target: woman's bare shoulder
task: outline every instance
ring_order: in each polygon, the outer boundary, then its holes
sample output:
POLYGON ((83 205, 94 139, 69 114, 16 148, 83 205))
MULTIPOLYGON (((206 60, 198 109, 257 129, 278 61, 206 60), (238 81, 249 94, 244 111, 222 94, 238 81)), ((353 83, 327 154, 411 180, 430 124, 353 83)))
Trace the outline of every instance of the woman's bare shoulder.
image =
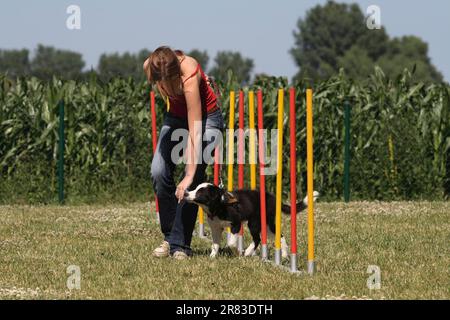
POLYGON ((185 60, 184 58, 182 65, 181 63, 181 70, 184 76, 188 77, 196 71, 198 64, 198 63, 194 58, 189 56, 185 56, 185 60))

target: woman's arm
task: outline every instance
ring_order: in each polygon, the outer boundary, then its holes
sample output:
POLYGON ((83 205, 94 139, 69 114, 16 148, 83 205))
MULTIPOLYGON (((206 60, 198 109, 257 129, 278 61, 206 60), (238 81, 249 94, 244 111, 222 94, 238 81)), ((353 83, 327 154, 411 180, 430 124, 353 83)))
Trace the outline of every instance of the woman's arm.
POLYGON ((201 102, 199 86, 200 79, 197 75, 187 80, 184 84, 184 91, 187 107, 187 111, 189 135, 186 152, 187 159, 184 178, 177 187, 176 196, 180 202, 183 199, 185 191, 189 188, 193 181, 197 166, 197 163, 201 160, 202 152, 202 119, 201 102))
POLYGON ((197 164, 201 157, 202 137, 202 120, 201 101, 199 87, 199 80, 197 77, 193 77, 184 83, 184 92, 187 105, 187 113, 188 121, 189 137, 187 149, 187 153, 186 176, 194 176, 197 164))

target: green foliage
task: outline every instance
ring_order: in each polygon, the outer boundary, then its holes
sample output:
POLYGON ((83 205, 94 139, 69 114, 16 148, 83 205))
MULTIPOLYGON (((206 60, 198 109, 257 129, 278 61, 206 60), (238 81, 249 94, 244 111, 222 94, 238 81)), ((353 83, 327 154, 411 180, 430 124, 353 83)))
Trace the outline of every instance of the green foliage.
POLYGON ((53 76, 63 79, 78 79, 82 74, 82 70, 85 65, 81 54, 66 50, 61 50, 46 46, 38 45, 35 55, 31 63, 31 71, 33 75, 41 79, 50 81, 53 76))
POLYGON ((365 26, 363 13, 357 4, 346 4, 329 1, 324 5, 317 5, 308 12, 305 19, 299 19, 297 24, 298 30, 294 31, 295 45, 290 51, 300 70, 294 79, 299 79, 307 77, 316 80, 324 80, 338 73, 340 69, 344 68, 352 79, 358 80, 367 78, 375 65, 381 66, 386 75, 393 78, 402 74, 405 68, 414 69, 414 82, 443 82, 443 76, 431 62, 428 56, 428 45, 418 37, 410 36, 390 39, 384 27, 378 30, 370 30, 365 26))
MULTIPOLYGON (((388 79, 378 66, 372 75, 364 81, 354 82, 343 73, 319 83, 314 88, 314 153, 315 189, 321 192, 323 199, 342 199, 343 194, 344 134, 344 101, 349 101, 352 109, 351 128, 351 146, 350 185, 352 199, 443 199, 450 195, 449 181, 450 177, 449 165, 450 161, 450 106, 449 87, 441 84, 426 85, 422 83, 417 84, 409 71, 405 70, 403 74, 395 79, 388 79), (393 148, 391 153, 389 146, 389 138, 392 142, 393 148)), ((306 191, 306 115, 305 92, 312 85, 307 81, 303 80, 296 83, 297 129, 297 155, 298 189, 303 195, 306 191)), ((253 87, 243 89, 246 93, 251 89, 262 89, 264 96, 264 127, 268 129, 277 127, 277 96, 278 88, 288 88, 287 78, 260 76, 253 87)), ((283 159, 289 159, 288 111, 285 107, 283 159)), ((287 160, 284 164, 284 187, 289 185, 289 164, 287 160)), ((266 177, 268 190, 275 191, 275 177, 266 177)), ((234 91, 239 86, 234 81, 222 85, 226 93, 231 87, 234 91)), ((283 189, 287 200, 289 191, 287 187, 283 189)), ((287 89, 285 95, 285 104, 289 101, 287 89)), ((224 100, 224 105, 229 106, 229 100, 224 100)), ((225 111, 226 122, 228 125, 228 115, 225 111)), ((248 120, 246 115, 245 123, 247 127, 248 120)), ((270 145, 265 148, 270 151, 270 145)))
POLYGON ((229 70, 231 70, 235 76, 238 83, 242 85, 250 82, 252 69, 253 71, 254 64, 252 59, 243 57, 239 52, 225 51, 219 51, 216 56, 214 60, 215 64, 208 73, 216 79, 223 79, 227 78, 229 70))
POLYGON ((295 47, 291 49, 291 53, 300 69, 300 73, 299 77, 310 77, 314 79, 325 79, 336 73, 338 69, 338 63, 337 59, 353 46, 364 33, 366 29, 363 23, 364 17, 358 5, 340 4, 330 1, 324 6, 319 5, 311 9, 304 20, 298 19, 298 32, 294 32, 295 42, 295 47))
POLYGON ((443 82, 443 75, 432 65, 429 57, 428 56, 428 45, 419 38, 412 36, 406 36, 408 37, 397 38, 393 39, 390 47, 386 54, 382 56, 378 59, 377 63, 387 75, 394 76, 402 73, 405 68, 412 70, 414 69, 414 77, 416 81, 433 82, 443 82))
POLYGON ((149 172, 150 130, 149 123, 148 88, 143 81, 137 84, 132 80, 114 79, 103 85, 94 80, 83 82, 53 80, 50 84, 34 78, 29 80, 19 79, 14 85, 4 78, 0 81, 2 87, 9 87, 7 91, 0 90, 0 175, 0 202, 6 202, 13 196, 30 200, 35 199, 35 189, 25 182, 22 186, 16 184, 22 177, 26 177, 23 182, 40 180, 40 189, 48 196, 36 198, 41 202, 55 201, 57 151, 58 135, 58 114, 57 103, 61 97, 65 99, 66 145, 65 164, 66 190, 68 197, 86 196, 90 198, 105 189, 111 190, 115 189, 118 196, 128 190, 130 195, 141 195, 146 193, 150 176, 149 172), (15 192, 11 186, 17 187, 15 192))
MULTIPOLYGON (((65 159, 66 193, 69 199, 92 201, 99 199, 147 199, 152 188, 150 180, 151 140, 149 101, 149 86, 144 82, 136 82, 132 79, 114 78, 106 83, 99 82, 93 74, 86 82, 63 81, 53 78, 49 83, 35 78, 12 80, 0 75, 0 203, 15 202, 56 202, 56 172, 58 135, 58 102, 62 97, 65 101, 66 152, 65 159)), ((355 82, 347 79, 344 72, 314 86, 314 131, 315 189, 321 192, 324 199, 341 199, 343 192, 343 155, 344 151, 343 102, 349 100, 352 108, 351 153, 351 187, 352 199, 442 199, 450 195, 450 87, 439 84, 427 85, 413 82, 411 73, 406 71, 396 79, 388 79, 378 67, 375 73, 363 81, 355 82)), ((306 181, 306 139, 305 89, 312 84, 303 80, 296 83, 297 118, 298 192, 305 195, 306 181)), ((289 88, 287 79, 260 75, 253 87, 244 87, 247 107, 248 91, 262 89, 264 94, 264 127, 275 130, 277 121, 277 88, 289 88)), ((240 81, 230 72, 226 81, 221 83, 223 114, 228 125, 229 90, 239 90, 240 81)), ((289 159, 288 110, 286 106, 285 119, 284 159, 289 159)), ((165 105, 161 98, 157 97, 158 126, 162 121, 165 105)), ((284 164, 284 186, 289 186, 289 164, 287 160, 284 164)), ((274 191, 275 177, 267 177, 268 190, 274 191)), ((286 200, 289 188, 284 187, 286 200)), ((225 169, 222 173, 226 183, 225 169)), ((286 92, 285 103, 289 101, 286 92)), ((248 122, 246 110, 246 127, 248 122)))
POLYGON ((123 54, 113 53, 115 54, 102 54, 99 61, 98 69, 99 77, 104 81, 108 81, 115 77, 122 77, 126 78, 131 77, 136 81, 141 81, 145 79, 145 76, 143 72, 143 64, 150 54, 150 51, 144 49, 136 54, 132 54, 127 52, 123 54))
POLYGON ((0 73, 7 73, 10 77, 14 78, 19 76, 28 75, 30 71, 29 51, 25 49, 21 50, 0 50, 0 73))
POLYGON ((338 58, 338 64, 345 70, 347 75, 352 79, 358 80, 362 80, 368 76, 372 71, 374 67, 374 63, 369 56, 367 51, 356 45, 350 49, 341 57, 338 58))

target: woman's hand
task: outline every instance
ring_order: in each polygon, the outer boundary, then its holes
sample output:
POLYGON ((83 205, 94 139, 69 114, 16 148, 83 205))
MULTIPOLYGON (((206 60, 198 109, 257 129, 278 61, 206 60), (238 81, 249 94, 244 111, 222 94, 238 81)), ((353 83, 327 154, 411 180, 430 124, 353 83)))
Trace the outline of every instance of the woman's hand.
POLYGON ((178 203, 182 201, 184 197, 185 193, 191 184, 192 184, 193 180, 192 176, 188 175, 186 175, 182 181, 178 184, 175 194, 178 200, 178 203))

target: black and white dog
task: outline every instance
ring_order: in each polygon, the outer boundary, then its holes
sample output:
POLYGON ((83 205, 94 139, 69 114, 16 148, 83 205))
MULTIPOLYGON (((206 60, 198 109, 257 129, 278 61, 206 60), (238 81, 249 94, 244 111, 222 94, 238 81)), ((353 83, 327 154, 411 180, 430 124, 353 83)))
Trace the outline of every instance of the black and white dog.
MULTIPOLYGON (((185 193, 184 199, 189 202, 195 203, 202 207, 208 218, 208 222, 211 229, 213 243, 210 257, 215 257, 219 250, 222 237, 222 231, 227 227, 231 227, 231 237, 229 245, 235 247, 237 242, 237 235, 240 231, 241 223, 247 222, 253 241, 245 251, 245 256, 253 256, 260 242, 261 223, 260 212, 260 192, 256 190, 240 190, 229 192, 210 183, 201 183, 195 190, 185 193)), ((276 199, 273 194, 266 192, 266 214, 268 235, 273 237, 275 233, 275 221, 276 199)), ((288 247, 285 239, 282 235, 281 242, 282 258, 288 257, 288 247)), ((297 213, 303 210, 307 207, 307 197, 301 202, 297 203, 296 208, 297 213)), ((290 213, 291 207, 282 203, 282 212, 286 214, 290 213)), ((313 196, 313 201, 315 201, 319 195, 318 191, 314 191, 313 196)))

